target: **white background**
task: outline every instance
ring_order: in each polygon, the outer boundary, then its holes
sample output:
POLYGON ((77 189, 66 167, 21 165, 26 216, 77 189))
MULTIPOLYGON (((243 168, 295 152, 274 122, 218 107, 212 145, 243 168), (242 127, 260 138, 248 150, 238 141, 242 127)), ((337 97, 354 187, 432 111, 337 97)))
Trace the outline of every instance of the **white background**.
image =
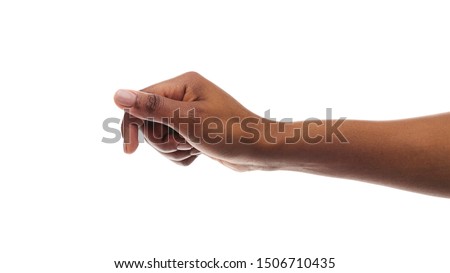
MULTIPOLYGON (((254 260, 259 257, 336 257, 336 269, 319 272, 450 272, 450 200, 432 197, 351 181, 287 172, 262 172, 236 173, 202 156, 189 168, 178 167, 144 145, 132 156, 122 154, 122 143, 103 144, 101 138, 114 136, 102 130, 102 121, 109 117, 121 118, 122 112, 113 104, 113 93, 120 88, 139 89, 190 70, 197 71, 230 93, 250 109, 261 115, 269 108, 276 118, 291 117, 298 120, 310 117, 325 118, 325 108, 332 107, 336 118, 343 116, 354 119, 394 119, 449 111, 450 69, 450 7, 447 1, 388 1, 22 1, 0 1, 1 174, 0 180, 0 272, 137 272, 142 270, 115 270, 113 260, 144 260, 153 258, 254 260)), ((292 272, 288 270, 247 270, 238 272, 292 272)))

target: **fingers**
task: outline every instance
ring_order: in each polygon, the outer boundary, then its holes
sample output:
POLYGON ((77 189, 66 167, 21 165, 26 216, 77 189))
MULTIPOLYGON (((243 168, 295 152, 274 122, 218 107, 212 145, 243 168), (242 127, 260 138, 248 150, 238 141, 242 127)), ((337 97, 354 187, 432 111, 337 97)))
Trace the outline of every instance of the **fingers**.
POLYGON ((201 75, 195 72, 188 72, 168 80, 152 85, 141 90, 140 91, 148 93, 152 93, 157 94, 161 96, 175 100, 182 101, 194 101, 199 98, 197 93, 201 90, 199 83, 205 80, 201 75))
POLYGON ((191 150, 193 147, 188 143, 180 143, 177 145, 177 149, 180 150, 191 150))
POLYGON ((122 134, 124 141, 123 146, 124 152, 130 154, 135 152, 139 145, 138 134, 139 127, 143 125, 143 121, 134 117, 132 117, 129 113, 125 112, 124 117, 122 121, 122 134))
POLYGON ((177 145, 180 143, 175 139, 173 131, 167 126, 159 123, 146 121, 144 126, 141 129, 147 142, 157 150, 162 153, 169 153, 177 151, 177 145))
POLYGON ((182 161, 175 162, 175 163, 183 166, 187 166, 191 164, 197 157, 198 156, 192 156, 182 161))
MULTIPOLYGON (((191 125, 191 114, 190 110, 196 108, 200 90, 199 83, 203 78, 198 74, 194 72, 189 72, 172 79, 150 86, 140 91, 128 90, 120 90, 115 93, 114 100, 118 107, 126 111, 122 124, 122 132, 124 139, 124 151, 127 153, 132 153, 137 149, 139 144, 138 133, 144 122, 151 121, 147 124, 153 124, 151 134, 148 128, 143 130, 146 140, 156 149, 167 156, 171 160, 184 164, 190 164, 200 152, 192 147, 178 132, 174 133, 172 128, 175 128, 186 137, 190 138, 189 132, 194 130, 187 130, 187 126, 179 126, 182 117, 188 117, 191 125), (172 121, 174 117, 176 122, 172 121), (133 122, 138 120, 142 122, 133 122)), ((183 119, 182 125, 186 124, 183 119)))
POLYGON ((167 123, 169 118, 172 117, 175 111, 185 109, 191 103, 174 100, 152 93, 148 93, 140 91, 126 90, 118 90, 115 95, 114 99, 117 106, 127 111, 132 115, 143 120, 150 120, 167 123))
POLYGON ((145 121, 144 125, 139 128, 143 133, 146 140, 149 144, 167 158, 172 161, 181 165, 187 166, 187 165, 191 164, 200 153, 200 152, 191 145, 177 132, 165 125, 159 123, 153 122, 145 121))
POLYGON ((135 152, 139 144, 138 132, 140 129, 143 133, 146 141, 154 148, 170 160, 182 166, 188 166, 196 159, 201 152, 194 148, 181 136, 176 131, 165 125, 155 122, 143 121, 134 117, 128 113, 125 113, 122 123, 122 133, 124 140, 124 151, 130 154, 135 152))

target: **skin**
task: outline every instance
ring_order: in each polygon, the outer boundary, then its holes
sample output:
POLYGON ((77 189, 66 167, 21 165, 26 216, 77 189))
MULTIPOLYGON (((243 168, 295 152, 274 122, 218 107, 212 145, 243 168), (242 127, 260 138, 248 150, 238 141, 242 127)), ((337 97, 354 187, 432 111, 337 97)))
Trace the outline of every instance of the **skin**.
POLYGON ((450 198, 450 113, 401 120, 379 121, 346 120, 340 124, 336 121, 302 121, 290 123, 271 122, 251 112, 220 88, 197 73, 189 72, 174 78, 148 87, 140 91, 128 90, 118 90, 114 97, 116 105, 125 111, 122 127, 124 139, 124 152, 132 154, 138 147, 138 130, 142 131, 148 143, 166 157, 178 164, 186 166, 191 164, 201 153, 234 170, 240 171, 257 170, 289 170, 362 181, 442 197, 450 198), (340 133, 327 138, 327 126, 337 124, 340 133), (172 119, 178 109, 180 117, 192 117, 181 125, 172 119), (291 138, 300 130, 301 138, 293 143, 287 143, 286 139, 291 138), (213 118, 215 123, 206 126, 206 120, 213 118), (223 126, 217 126, 219 120, 223 126))

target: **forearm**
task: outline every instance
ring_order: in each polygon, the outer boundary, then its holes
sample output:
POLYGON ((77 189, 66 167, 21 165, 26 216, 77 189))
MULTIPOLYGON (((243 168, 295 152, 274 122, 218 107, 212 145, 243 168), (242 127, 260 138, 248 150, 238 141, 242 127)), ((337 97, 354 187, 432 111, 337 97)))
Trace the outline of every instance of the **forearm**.
POLYGON ((335 135, 331 141, 326 139, 327 132, 325 121, 321 125, 311 124, 307 127, 309 132, 301 131, 302 139, 294 144, 286 144, 286 137, 292 136, 294 131, 305 128, 303 121, 286 125, 285 133, 278 133, 277 141, 281 141, 272 152, 277 169, 292 170, 343 178, 365 181, 428 194, 450 197, 450 113, 441 115, 403 120, 378 122, 349 120, 343 122, 339 129, 347 141, 347 143, 339 141, 335 135), (316 139, 313 141, 306 141, 304 135, 307 140, 316 139))

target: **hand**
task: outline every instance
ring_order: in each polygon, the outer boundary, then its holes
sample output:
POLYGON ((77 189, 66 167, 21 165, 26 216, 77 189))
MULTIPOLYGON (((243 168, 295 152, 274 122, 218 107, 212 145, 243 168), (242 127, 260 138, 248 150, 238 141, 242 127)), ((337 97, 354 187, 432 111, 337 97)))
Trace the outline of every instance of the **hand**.
POLYGON ((125 113, 122 125, 122 131, 125 143, 124 148, 125 152, 132 153, 136 150, 139 144, 138 137, 138 130, 142 131, 147 142, 162 154, 171 160, 182 165, 190 165, 199 154, 204 154, 235 170, 242 171, 246 170, 267 168, 265 161, 261 159, 264 143, 261 138, 263 119, 248 110, 229 95, 211 82, 195 72, 190 72, 174 78, 148 87, 140 91, 118 90, 115 96, 115 102, 125 113), (243 120, 247 128, 242 128, 243 120))

